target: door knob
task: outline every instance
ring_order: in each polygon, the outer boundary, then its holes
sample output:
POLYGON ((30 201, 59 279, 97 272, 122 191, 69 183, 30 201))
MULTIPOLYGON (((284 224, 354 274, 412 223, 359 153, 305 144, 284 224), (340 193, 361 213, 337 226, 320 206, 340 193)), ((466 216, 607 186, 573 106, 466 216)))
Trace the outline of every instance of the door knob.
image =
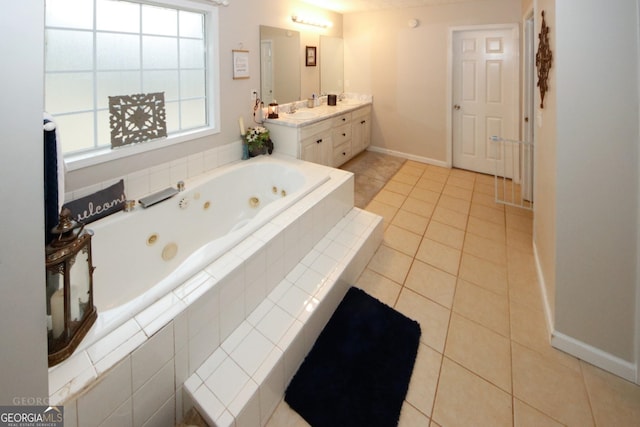
POLYGON ((455 104, 453 108, 456 110, 460 110, 461 107, 459 106, 461 105, 455 104))

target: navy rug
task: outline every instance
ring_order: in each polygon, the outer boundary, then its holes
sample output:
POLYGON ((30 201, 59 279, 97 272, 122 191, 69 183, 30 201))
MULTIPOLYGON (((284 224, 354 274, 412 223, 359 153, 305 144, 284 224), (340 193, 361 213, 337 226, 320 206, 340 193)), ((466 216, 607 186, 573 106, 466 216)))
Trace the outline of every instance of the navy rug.
POLYGON ((352 287, 348 291, 300 367, 285 392, 285 401, 313 427, 358 426, 397 426, 402 405, 406 395, 418 348, 421 331, 419 324, 357 288, 352 287))

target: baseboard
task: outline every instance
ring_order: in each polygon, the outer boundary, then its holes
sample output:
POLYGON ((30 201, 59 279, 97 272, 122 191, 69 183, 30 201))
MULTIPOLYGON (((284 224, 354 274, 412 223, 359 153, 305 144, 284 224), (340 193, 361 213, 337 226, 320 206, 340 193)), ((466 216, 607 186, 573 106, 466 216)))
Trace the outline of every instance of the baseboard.
POLYGON ((533 248, 534 256, 539 284, 543 302, 543 307, 547 329, 550 339, 550 343, 553 347, 558 349, 634 383, 640 383, 637 368, 633 363, 619 358, 604 351, 555 330, 552 309, 549 300, 546 286, 538 254, 537 248, 534 241, 533 248))
POLYGON ((386 154, 407 159, 440 167, 451 168, 451 165, 444 161, 437 160, 426 157, 419 156, 398 151, 383 148, 370 145, 366 150, 370 151, 386 154))
POLYGON ((546 284, 540 262, 537 249, 535 242, 533 244, 533 251, 538 281, 539 286, 542 298, 544 312, 548 335, 551 338, 553 335, 554 328, 553 313, 552 309, 547 292, 546 284))
POLYGON ((557 331, 554 331, 551 340, 551 345, 556 348, 594 365, 627 380, 635 383, 637 381, 636 366, 630 362, 619 358, 590 345, 557 331))

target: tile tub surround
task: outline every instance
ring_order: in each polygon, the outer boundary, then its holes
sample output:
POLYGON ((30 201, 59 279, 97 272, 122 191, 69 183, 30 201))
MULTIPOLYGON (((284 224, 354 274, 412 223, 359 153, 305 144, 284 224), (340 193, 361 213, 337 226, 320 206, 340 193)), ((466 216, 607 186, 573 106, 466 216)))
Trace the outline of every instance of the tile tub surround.
POLYGON ((382 217, 354 208, 276 287, 268 296, 196 371, 184 384, 185 399, 192 401, 201 416, 212 426, 264 426, 283 397, 285 389, 349 287, 357 278, 381 242, 382 236, 382 217))
POLYGON ((273 289, 296 264, 342 219, 353 209, 353 174, 332 169, 330 180, 277 217, 215 262, 98 342, 51 369, 49 375, 50 403, 68 406, 69 425, 74 425, 74 414, 79 425, 92 425, 87 414, 96 412, 103 415, 96 424, 130 412, 147 416, 144 420, 137 418, 133 421, 149 420, 161 410, 182 417, 182 384, 220 344, 273 289), (111 388, 117 383, 116 398, 103 400, 91 397, 111 388), (151 351, 147 349, 163 342, 163 351, 151 351), (165 385, 172 383, 170 394, 165 385), (217 306, 219 310, 211 310, 210 304, 217 306), (142 388, 147 388, 147 393, 141 393, 142 388))

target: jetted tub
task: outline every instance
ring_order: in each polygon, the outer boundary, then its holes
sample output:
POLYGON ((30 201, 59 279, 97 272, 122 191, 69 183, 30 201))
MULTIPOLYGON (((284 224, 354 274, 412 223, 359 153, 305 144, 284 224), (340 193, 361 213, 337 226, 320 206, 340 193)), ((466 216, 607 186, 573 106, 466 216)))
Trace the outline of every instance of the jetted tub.
MULTIPOLYGON (((93 230, 94 301, 99 317, 88 337, 93 343, 190 278, 272 219, 329 179, 327 168, 293 159, 261 156, 250 160, 238 162, 215 170, 200 177, 185 181, 185 190, 171 198, 145 209, 138 206, 131 212, 121 212, 90 224, 86 227, 93 230)), ((83 341, 83 347, 92 343, 83 341)))

